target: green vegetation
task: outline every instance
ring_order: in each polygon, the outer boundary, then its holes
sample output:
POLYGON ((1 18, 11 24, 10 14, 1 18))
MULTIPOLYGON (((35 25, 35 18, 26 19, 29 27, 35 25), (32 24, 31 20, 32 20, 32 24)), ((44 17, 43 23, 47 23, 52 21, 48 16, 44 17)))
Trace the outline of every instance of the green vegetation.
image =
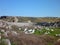
POLYGON ((55 36, 57 35, 55 34, 60 34, 60 28, 49 28, 49 30, 48 30, 44 28, 44 29, 39 30, 35 30, 35 33, 33 34, 41 35, 46 33, 44 32, 49 32, 48 35, 55 36), (52 32, 52 30, 53 30, 53 31, 52 32))
POLYGON ((15 43, 11 42, 11 45, 17 45, 15 43))
POLYGON ((53 43, 48 43, 48 45, 53 45, 53 43))

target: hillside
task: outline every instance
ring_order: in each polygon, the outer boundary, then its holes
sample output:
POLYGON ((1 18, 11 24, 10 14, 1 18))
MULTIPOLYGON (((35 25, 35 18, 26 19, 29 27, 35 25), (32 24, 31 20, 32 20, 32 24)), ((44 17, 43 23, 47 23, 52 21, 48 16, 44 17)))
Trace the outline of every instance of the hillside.
MULTIPOLYGON (((12 22, 14 20, 14 17, 2 17, 0 18, 1 20, 0 20, 0 45, 37 45, 38 44, 38 45, 60 45, 60 28, 59 27, 56 27, 54 28, 54 27, 39 27, 39 28, 34 28, 34 27, 31 28, 31 27, 30 28, 29 27, 25 27, 23 26, 23 27, 19 27, 15 25, 17 23, 15 22, 15 24, 14 24, 14 22, 12 22), (7 21, 12 21, 10 22, 11 24, 8 24, 8 22, 7 21), (6 20, 6 21, 3 21, 3 20, 6 20), (11 25, 13 23, 14 25, 11 25)), ((19 17, 19 18, 17 17, 18 18, 18 21, 21 19, 22 21, 19 22, 26 22, 26 20, 25 21, 23 21, 24 19, 28 19, 28 20, 31 19, 31 17, 28 18, 28 17, 19 17), (19 19, 19 18, 21 18, 19 19), (22 18, 23 18, 23 19, 22 18)), ((35 19, 37 19, 36 17, 35 19)), ((34 23, 34 20, 33 20, 34 23)), ((17 19, 15 18, 15 19, 17 19)), ((34 18, 33 18, 34 19, 34 18)), ((17 22, 18 23, 18 22, 17 22)), ((30 25, 29 26, 30 26, 30 25)))
MULTIPOLYGON (((18 22, 25 22, 29 21, 36 22, 55 22, 60 21, 60 18, 58 17, 23 17, 19 16, 21 17, 16 16, 18 20, 18 22)), ((14 16, 6 16, 6 18, 0 18, 0 20, 5 20, 10 22, 11 20, 11 23, 14 19, 14 16)))

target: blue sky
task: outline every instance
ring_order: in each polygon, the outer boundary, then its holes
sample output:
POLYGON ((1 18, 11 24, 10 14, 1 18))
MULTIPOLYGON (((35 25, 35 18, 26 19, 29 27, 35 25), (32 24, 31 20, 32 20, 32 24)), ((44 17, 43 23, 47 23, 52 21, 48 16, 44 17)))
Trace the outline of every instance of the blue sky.
POLYGON ((11 16, 24 16, 37 17, 56 17, 54 16, 59 17, 60 17, 60 0, 0 0, 0 16, 4 15, 11 16))

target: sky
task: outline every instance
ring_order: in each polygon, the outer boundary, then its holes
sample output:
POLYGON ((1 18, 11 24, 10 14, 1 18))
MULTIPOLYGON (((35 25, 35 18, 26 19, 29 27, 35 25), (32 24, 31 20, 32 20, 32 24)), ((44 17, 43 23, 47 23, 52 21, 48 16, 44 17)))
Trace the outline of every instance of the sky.
POLYGON ((21 16, 34 17, 60 17, 60 0, 0 0, 0 16, 21 16))

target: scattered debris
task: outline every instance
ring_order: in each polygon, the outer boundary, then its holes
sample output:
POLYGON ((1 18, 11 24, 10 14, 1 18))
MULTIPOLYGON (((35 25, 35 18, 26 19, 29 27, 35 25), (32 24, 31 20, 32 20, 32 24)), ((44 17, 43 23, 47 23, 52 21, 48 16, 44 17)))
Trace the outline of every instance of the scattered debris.
POLYGON ((31 30, 24 30, 25 34, 33 34, 35 30, 33 29, 29 29, 31 30))

